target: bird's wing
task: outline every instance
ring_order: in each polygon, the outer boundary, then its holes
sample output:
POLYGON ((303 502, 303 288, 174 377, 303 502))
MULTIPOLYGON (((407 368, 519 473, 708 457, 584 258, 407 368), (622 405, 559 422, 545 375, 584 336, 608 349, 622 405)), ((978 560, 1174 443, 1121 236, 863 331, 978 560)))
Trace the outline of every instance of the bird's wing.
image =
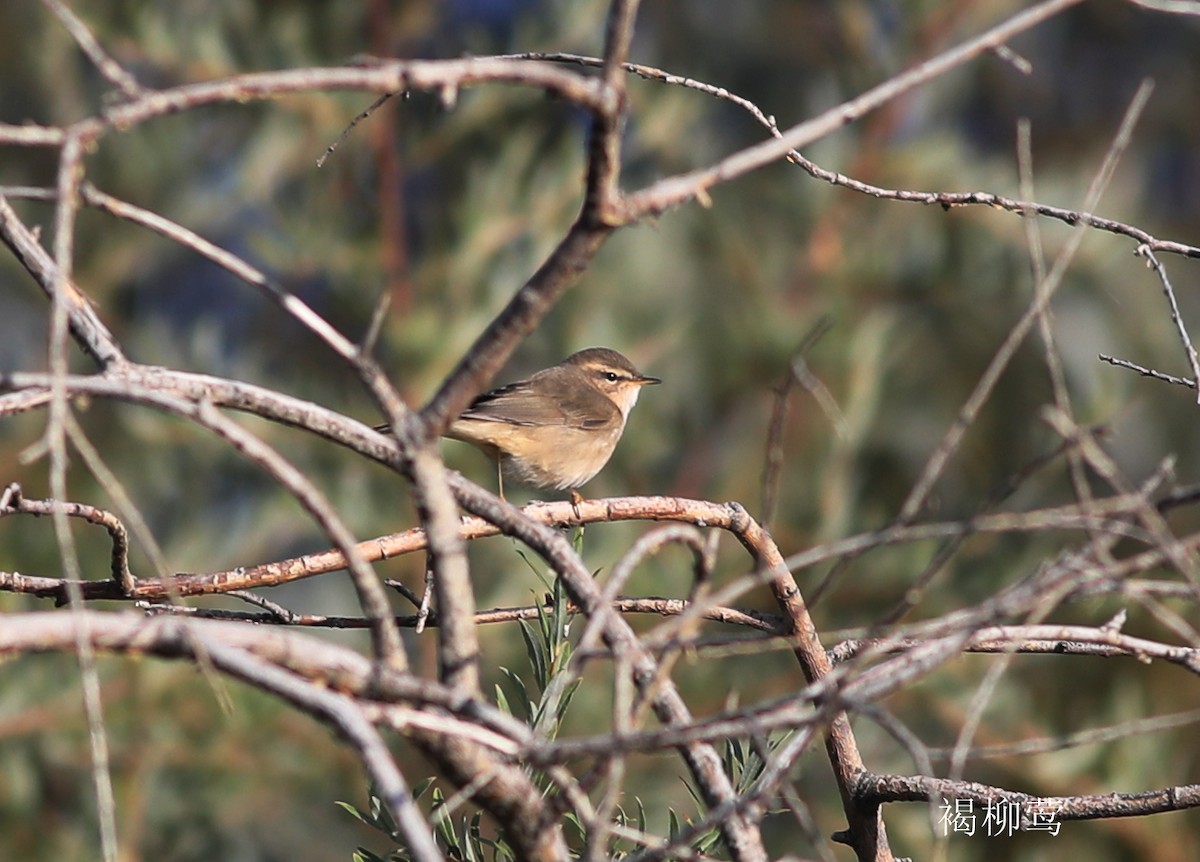
POLYGON ((551 397, 534 390, 529 381, 520 381, 483 394, 477 397, 463 414, 461 418, 500 422, 523 426, 563 426, 586 429, 604 426, 619 411, 607 397, 592 390, 583 390, 564 396, 551 397))

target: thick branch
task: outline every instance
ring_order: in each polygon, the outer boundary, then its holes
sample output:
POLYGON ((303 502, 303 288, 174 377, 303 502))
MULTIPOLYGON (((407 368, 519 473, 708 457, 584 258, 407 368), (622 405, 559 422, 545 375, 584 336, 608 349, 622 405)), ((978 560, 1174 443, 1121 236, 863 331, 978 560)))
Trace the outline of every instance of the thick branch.
POLYGON ((922 776, 876 775, 863 775, 858 789, 859 797, 864 803, 876 805, 889 802, 929 802, 931 798, 946 797, 989 803, 1004 802, 1017 803, 1021 810, 1021 829, 1028 829, 1033 819, 1034 804, 1052 813, 1055 820, 1078 820, 1147 815, 1200 807, 1200 784, 1184 785, 1134 793, 1118 793, 1061 797, 1040 797, 977 783, 922 776))
MULTIPOLYGON (((351 699, 378 702, 410 701, 441 706, 472 722, 485 722, 493 731, 522 743, 530 741, 529 729, 489 705, 428 681, 375 665, 351 650, 307 636, 239 624, 84 612, 86 616, 86 634, 95 649, 131 654, 151 654, 162 658, 196 660, 198 642, 244 651, 321 686, 304 688, 303 699, 320 696, 312 693, 328 687, 351 699)), ((472 796, 500 822, 521 858, 550 861, 567 858, 560 824, 551 820, 544 798, 520 766, 513 765, 489 747, 455 733, 454 723, 429 723, 416 727, 399 720, 388 722, 406 731, 451 777, 465 787, 482 775, 490 776, 472 796)), ((60 613, 35 613, 9 617, 0 628, 0 657, 28 653, 73 650, 78 630, 77 620, 60 613)), ((218 659, 227 654, 217 650, 216 667, 261 685, 270 671, 264 667, 254 680, 244 661, 227 665, 218 659)), ((272 674, 266 689, 281 696, 300 697, 293 682, 272 674)), ((388 713, 374 709, 377 718, 388 719, 388 713)), ((367 733, 359 724, 352 732, 367 733)), ((380 766, 379 760, 372 760, 368 767, 380 766)), ((337 710, 342 710, 346 701, 338 701, 337 710)), ((378 757, 378 750, 371 748, 372 759, 378 757)), ((316 707, 333 707, 332 701, 316 707)))

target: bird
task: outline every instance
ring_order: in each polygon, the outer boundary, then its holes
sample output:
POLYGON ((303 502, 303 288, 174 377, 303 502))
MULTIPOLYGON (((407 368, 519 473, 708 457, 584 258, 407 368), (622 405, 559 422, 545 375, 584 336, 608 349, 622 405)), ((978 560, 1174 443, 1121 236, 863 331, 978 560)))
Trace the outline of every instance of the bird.
POLYGON ((660 379, 642 374, 624 355, 610 348, 592 347, 575 352, 559 363, 521 380, 478 395, 446 431, 443 436, 472 444, 498 463, 499 495, 504 498, 504 474, 528 486, 559 491, 569 490, 576 505, 582 498, 577 491, 607 464, 623 432, 643 386, 662 383, 660 379))

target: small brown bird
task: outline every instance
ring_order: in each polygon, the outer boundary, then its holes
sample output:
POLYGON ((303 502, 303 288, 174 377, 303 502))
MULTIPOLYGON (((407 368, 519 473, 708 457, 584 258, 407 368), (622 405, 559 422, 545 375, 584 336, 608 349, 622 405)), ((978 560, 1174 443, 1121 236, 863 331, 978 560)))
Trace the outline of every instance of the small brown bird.
POLYGON ((610 459, 643 386, 662 382, 657 378, 642 375, 628 359, 612 349, 595 347, 576 352, 560 363, 524 379, 478 396, 445 433, 446 437, 470 443, 498 462, 501 498, 504 472, 523 483, 540 488, 571 490, 573 500, 578 496, 574 491, 595 476, 610 459))

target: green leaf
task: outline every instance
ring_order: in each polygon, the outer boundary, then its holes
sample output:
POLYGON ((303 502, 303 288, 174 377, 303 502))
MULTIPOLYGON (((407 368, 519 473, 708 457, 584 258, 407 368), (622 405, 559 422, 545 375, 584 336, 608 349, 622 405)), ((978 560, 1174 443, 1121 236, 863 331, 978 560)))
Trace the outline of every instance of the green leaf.
POLYGON ((710 830, 695 841, 694 845, 699 852, 704 855, 709 855, 710 851, 717 845, 721 838, 720 834, 715 830, 710 830))
MULTIPOLYGON (((525 643, 526 651, 532 667, 534 679, 538 682, 540 688, 544 689, 549 673, 547 657, 543 646, 535 638, 531 628, 526 621, 522 620, 519 623, 519 630, 525 643)), ((539 604, 538 608, 539 618, 543 613, 539 604)))
MULTIPOLYGON (((576 814, 568 812, 563 817, 564 823, 570 826, 576 832, 578 837, 581 841, 586 839, 587 831, 576 814)), ((621 815, 619 811, 618 818, 619 821, 621 815)))
POLYGON ((509 715, 513 714, 511 707, 505 694, 501 686, 498 683, 495 687, 495 695, 498 708, 509 715))
POLYGON ((582 679, 576 679, 566 690, 563 695, 561 703, 558 709, 558 718, 560 721, 565 714, 570 703, 574 695, 582 683, 582 679))
POLYGON ((436 781, 435 777, 431 776, 422 780, 416 784, 412 792, 412 796, 415 801, 420 800, 432 787, 436 781))
POLYGON ((737 775, 745 759, 745 752, 741 740, 737 739, 727 739, 725 746, 724 757, 727 774, 733 776, 737 775))
POLYGON ((553 600, 553 631, 556 642, 570 646, 567 640, 569 623, 569 616, 567 612, 569 600, 562 578, 557 578, 554 583, 553 600))
POLYGON ((536 708, 536 704, 531 699, 524 681, 514 672, 501 666, 500 671, 507 679, 518 699, 510 704, 511 714, 527 722, 531 720, 536 708), (511 707, 519 705, 521 713, 511 707))
POLYGON ((399 829, 390 809, 383 805, 382 800, 378 797, 372 794, 371 801, 373 811, 376 812, 376 818, 381 825, 381 829, 391 836, 399 836, 399 829))
POLYGON ((343 801, 335 801, 335 805, 341 808, 365 824, 376 827, 376 823, 361 812, 358 808, 351 804, 343 801))
POLYGON ((431 799, 433 806, 431 815, 437 835, 441 838, 443 844, 453 853, 458 854, 459 842, 454 829, 452 819, 444 809, 445 797, 440 788, 435 786, 432 793, 431 799))
POLYGON ((480 858, 477 854, 477 843, 471 840, 471 835, 468 826, 464 820, 463 827, 463 838, 461 846, 465 859, 469 862, 475 862, 480 858))

